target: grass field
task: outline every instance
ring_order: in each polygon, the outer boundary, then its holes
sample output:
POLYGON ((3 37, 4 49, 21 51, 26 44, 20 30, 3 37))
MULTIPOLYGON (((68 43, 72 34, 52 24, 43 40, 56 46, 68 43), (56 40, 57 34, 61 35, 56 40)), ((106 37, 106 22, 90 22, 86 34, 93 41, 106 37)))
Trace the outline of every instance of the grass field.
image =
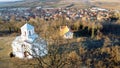
POLYGON ((11 64, 9 54, 12 50, 11 47, 11 43, 14 38, 15 37, 0 37, 0 67, 4 68, 8 68, 11 67, 12 63, 11 64), (10 66, 9 67, 9 65, 10 65, 10 66))
POLYGON ((0 58, 5 58, 5 56, 9 56, 9 53, 12 51, 11 46, 12 40, 15 38, 13 37, 0 37, 0 58), (6 55, 6 53, 7 53, 7 54, 6 55))

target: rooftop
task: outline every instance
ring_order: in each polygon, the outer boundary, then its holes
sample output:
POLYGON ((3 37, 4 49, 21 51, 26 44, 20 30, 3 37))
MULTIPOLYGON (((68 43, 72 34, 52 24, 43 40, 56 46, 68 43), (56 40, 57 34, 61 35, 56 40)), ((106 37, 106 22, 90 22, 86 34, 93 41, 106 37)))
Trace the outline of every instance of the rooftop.
POLYGON ((23 29, 29 30, 34 29, 34 26, 31 25, 27 23, 20 28, 23 29))

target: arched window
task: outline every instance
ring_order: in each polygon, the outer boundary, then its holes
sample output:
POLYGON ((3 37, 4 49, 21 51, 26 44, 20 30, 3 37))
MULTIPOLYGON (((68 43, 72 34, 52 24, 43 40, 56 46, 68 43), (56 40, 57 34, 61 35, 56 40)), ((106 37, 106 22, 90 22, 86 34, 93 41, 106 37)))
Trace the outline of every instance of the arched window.
POLYGON ((25 47, 25 44, 22 44, 22 47, 25 47))
POLYGON ((31 31, 29 31, 29 36, 31 36, 31 31))
POLYGON ((25 37, 26 35, 26 30, 24 33, 25 37))

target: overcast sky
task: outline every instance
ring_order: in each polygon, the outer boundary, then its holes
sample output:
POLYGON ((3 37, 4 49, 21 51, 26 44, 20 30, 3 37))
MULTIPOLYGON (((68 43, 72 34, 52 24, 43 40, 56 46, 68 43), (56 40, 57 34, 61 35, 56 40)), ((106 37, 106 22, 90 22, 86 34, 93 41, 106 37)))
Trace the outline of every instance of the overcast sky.
POLYGON ((18 1, 22 1, 20 0, 0 0, 0 2, 9 2, 18 1))

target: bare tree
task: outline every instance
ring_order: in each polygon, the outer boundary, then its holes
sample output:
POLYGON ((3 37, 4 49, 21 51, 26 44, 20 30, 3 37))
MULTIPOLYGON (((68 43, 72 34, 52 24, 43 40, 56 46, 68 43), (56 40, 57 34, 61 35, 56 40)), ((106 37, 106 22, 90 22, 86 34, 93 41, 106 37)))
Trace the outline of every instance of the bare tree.
MULTIPOLYGON (((60 40, 54 40, 54 43, 53 44, 48 46, 48 54, 45 56, 38 56, 36 55, 38 54, 34 55, 36 60, 38 63, 37 64, 37 68, 62 68, 66 65, 70 63, 66 62, 68 61, 68 57, 66 56, 68 56, 65 50, 65 47, 61 45, 60 44, 60 40), (37 56, 37 57, 36 58, 36 56, 37 56)), ((43 53, 45 52, 43 51, 42 51, 43 53)), ((41 51, 40 49, 39 51, 41 51)), ((35 53, 36 53, 36 52, 35 51, 35 53)))

